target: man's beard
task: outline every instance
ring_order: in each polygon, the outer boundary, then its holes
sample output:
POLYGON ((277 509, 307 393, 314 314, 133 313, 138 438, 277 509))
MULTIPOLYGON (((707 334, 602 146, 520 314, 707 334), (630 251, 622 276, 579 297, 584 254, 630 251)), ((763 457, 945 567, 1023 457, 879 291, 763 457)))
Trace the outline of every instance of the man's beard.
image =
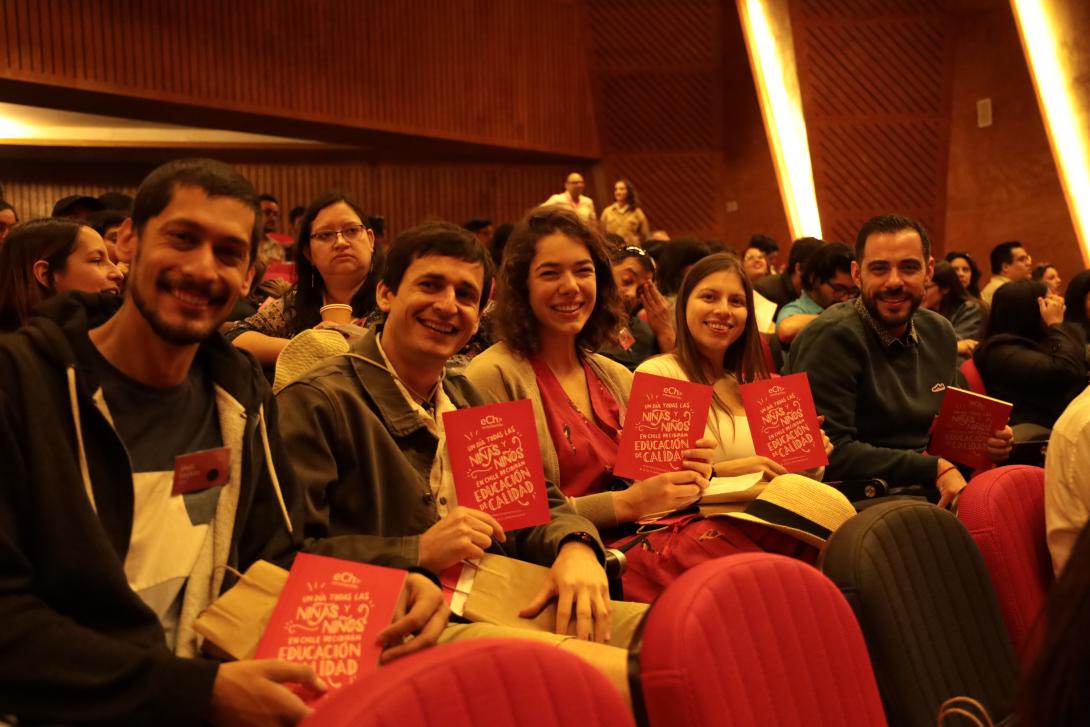
POLYGON ((891 291, 881 292, 874 296, 868 295, 865 291, 861 293, 861 298, 865 307, 872 317, 884 327, 888 329, 896 328, 906 324, 922 304, 923 298, 922 294, 914 295, 907 293, 903 288, 897 291, 891 291), (887 297, 894 297, 898 298, 905 295, 909 296, 909 305, 905 314, 895 319, 890 319, 882 314, 877 303, 887 297))
POLYGON ((173 275, 165 271, 157 276, 154 282, 155 289, 169 296, 172 289, 192 292, 199 295, 207 296, 209 309, 222 308, 222 316, 204 325, 199 325, 198 321, 186 321, 179 325, 169 323, 161 317, 157 308, 144 298, 139 285, 129 285, 128 290, 136 307, 154 332, 166 342, 177 345, 188 345, 200 343, 220 327, 226 321, 231 309, 226 305, 230 297, 225 285, 212 283, 202 284, 187 279, 183 276, 173 275))

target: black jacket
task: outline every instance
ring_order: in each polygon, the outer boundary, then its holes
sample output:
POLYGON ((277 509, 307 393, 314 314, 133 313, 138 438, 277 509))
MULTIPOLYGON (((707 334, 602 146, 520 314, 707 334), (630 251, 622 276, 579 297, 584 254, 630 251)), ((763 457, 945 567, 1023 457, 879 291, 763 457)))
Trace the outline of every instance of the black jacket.
MULTIPOLYGON (((15 714, 26 722, 182 725, 202 723, 218 668, 211 660, 178 658, 168 651, 158 618, 129 587, 123 568, 133 520, 132 474, 127 454, 115 431, 91 398, 98 388, 87 331, 108 319, 120 304, 108 296, 69 295, 48 301, 27 327, 0 339, 0 714, 15 714), (92 507, 84 485, 89 479, 96 507, 92 507), (81 471, 80 450, 86 455, 87 479, 81 471)), ((301 503, 275 433, 275 414, 269 389, 255 362, 215 335, 201 345, 197 360, 207 367, 213 381, 246 410, 238 504, 226 562, 242 570, 261 557, 287 565, 298 544, 299 528, 290 537, 265 458, 259 418, 263 406, 276 466, 291 516, 301 514, 301 503)), ((223 582, 224 589, 235 582, 229 575, 223 582)))
POLYGON ((1013 403, 1009 424, 1033 423, 1050 429, 1066 407, 1087 386, 1087 368, 1084 332, 1080 326, 1066 324, 1050 325, 1041 341, 1010 334, 999 334, 986 339, 976 350, 973 357, 989 396, 1013 403))

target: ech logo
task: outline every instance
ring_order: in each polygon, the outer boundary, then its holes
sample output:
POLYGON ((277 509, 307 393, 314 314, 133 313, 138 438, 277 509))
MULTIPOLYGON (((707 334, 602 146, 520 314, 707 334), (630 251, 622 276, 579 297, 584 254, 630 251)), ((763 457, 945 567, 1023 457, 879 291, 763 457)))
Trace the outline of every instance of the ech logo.
POLYGON ((770 387, 768 391, 769 395, 777 395, 785 393, 786 390, 781 386, 777 385, 773 385, 775 386, 770 387))
POLYGON ((673 397, 677 398, 681 397, 682 393, 680 389, 672 386, 667 386, 663 391, 664 395, 673 397))
POLYGON ((332 578, 333 582, 345 586, 354 588, 358 587, 362 580, 348 571, 335 573, 332 578))
POLYGON ((494 415, 490 415, 485 417, 480 420, 480 426, 487 428, 494 427, 502 425, 502 420, 498 417, 494 415))

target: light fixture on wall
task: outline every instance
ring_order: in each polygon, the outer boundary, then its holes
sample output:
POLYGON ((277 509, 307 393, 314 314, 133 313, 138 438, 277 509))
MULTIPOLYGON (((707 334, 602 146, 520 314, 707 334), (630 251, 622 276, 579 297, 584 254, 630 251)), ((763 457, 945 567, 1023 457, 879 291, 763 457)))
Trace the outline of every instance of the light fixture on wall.
POLYGON ((1055 19, 1049 12, 1047 0, 1010 0, 1046 128, 1068 207, 1072 217, 1084 264, 1090 268, 1090 158, 1087 147, 1088 120, 1079 116, 1073 83, 1077 75, 1075 69, 1064 67, 1058 52, 1061 42, 1055 19))
POLYGON ((821 226, 815 190, 807 136, 788 16, 787 0, 736 0, 764 121, 791 234, 794 239, 806 236, 821 237, 821 226))

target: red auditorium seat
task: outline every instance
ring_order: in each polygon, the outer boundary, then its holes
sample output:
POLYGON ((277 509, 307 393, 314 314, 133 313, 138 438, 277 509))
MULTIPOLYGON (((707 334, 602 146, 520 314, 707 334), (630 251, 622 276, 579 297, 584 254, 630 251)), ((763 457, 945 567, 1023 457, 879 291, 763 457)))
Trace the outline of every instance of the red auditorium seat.
POLYGON ((400 659, 329 697, 301 727, 465 727, 553 727, 557 725, 578 725, 582 727, 632 727, 633 719, 621 696, 603 675, 584 661, 552 645, 526 640, 480 639, 440 646, 400 659))
POLYGON ((958 517, 966 527, 980 550, 998 596, 1001 611, 1013 645, 1025 664, 1032 658, 1033 648, 1028 648, 1031 632, 1044 605, 1047 593, 1053 581, 1053 571, 1046 540, 1044 509, 1044 471, 1036 467, 1018 465, 998 468, 973 478, 959 499, 958 517))
POLYGON ((786 557, 764 553, 745 553, 709 561, 685 573, 654 603, 643 626, 642 641, 633 649, 630 672, 637 717, 653 727, 696 726, 885 725, 883 710, 863 637, 849 606, 834 584, 813 567, 786 557))
POLYGON ((970 390, 978 394, 985 395, 987 394, 984 381, 972 358, 968 358, 961 364, 959 368, 970 390))

